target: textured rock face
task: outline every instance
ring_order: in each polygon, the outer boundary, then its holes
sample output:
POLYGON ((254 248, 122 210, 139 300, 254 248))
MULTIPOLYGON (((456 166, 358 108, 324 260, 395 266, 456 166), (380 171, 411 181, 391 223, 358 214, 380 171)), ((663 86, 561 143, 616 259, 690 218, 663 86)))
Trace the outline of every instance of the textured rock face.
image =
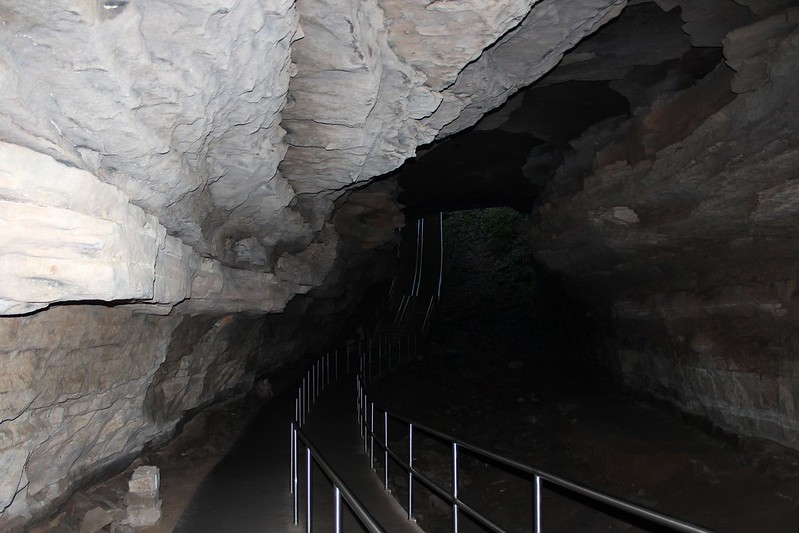
POLYGON ((580 155, 567 159, 539 203, 535 242, 538 260, 563 275, 594 306, 597 322, 602 325, 604 354, 615 361, 621 378, 631 387, 658 396, 735 432, 773 439, 793 447, 799 439, 799 383, 796 336, 799 319, 795 265, 795 236, 797 230, 799 147, 795 126, 799 111, 795 84, 799 76, 799 34, 795 9, 736 29, 724 37, 724 55, 733 72, 722 65, 695 85, 637 109, 630 120, 595 127, 574 143, 580 155))
POLYGON ((390 0, 331 2, 313 0, 161 1, 61 0, 44 4, 12 0, 0 6, 0 313, 0 466, 0 529, 17 527, 56 504, 80 480, 136 453, 147 442, 167 435, 185 411, 196 408, 318 345, 341 325, 333 316, 347 312, 368 282, 379 281, 391 256, 382 253, 402 223, 394 186, 387 182, 359 190, 370 178, 394 170, 468 106, 500 78, 517 80, 485 99, 449 132, 466 126, 554 64, 559 54, 619 10, 621 2, 597 0, 559 11, 552 2, 531 17, 532 0, 430 2, 423 6, 390 0), (550 27, 548 38, 515 40, 503 48, 511 56, 524 47, 530 72, 509 73, 520 64, 480 60, 485 51, 515 27, 526 35, 550 27))
POLYGON ((194 258, 190 250, 173 237, 167 237, 165 228, 154 217, 131 205, 128 197, 114 187, 102 183, 89 173, 62 165, 48 157, 15 145, 0 143, 1 245, 0 267, 4 273, 0 286, 0 311, 4 314, 22 314, 59 301, 94 300, 141 300, 161 304, 174 304, 188 297, 194 258))
POLYGON ((289 76, 289 47, 298 27, 292 1, 273 0, 234 2, 86 2, 64 1, 33 5, 27 2, 5 2, 3 7, 2 54, 2 137, 83 168, 125 192, 134 203, 157 217, 171 233, 202 252, 219 251, 218 235, 203 226, 216 210, 237 211, 243 218, 261 210, 268 218, 292 199, 284 181, 276 177, 276 167, 285 151, 278 115, 284 105, 289 76))
POLYGON ((140 416, 145 393, 155 371, 164 359, 171 331, 177 319, 131 315, 131 311, 106 309, 99 307, 61 307, 31 317, 3 319, 0 329, 0 349, 2 412, 0 459, 4 474, 0 490, 0 507, 3 511, 4 528, 20 523, 65 493, 75 479, 75 473, 103 467, 138 450, 161 429, 140 416))
POLYGON ((56 506, 85 475, 132 459, 145 443, 168 436, 186 411, 204 406, 221 395, 247 390, 256 377, 310 349, 319 349, 339 324, 334 315, 316 310, 313 304, 304 306, 303 321, 296 314, 250 317, 234 314, 219 316, 158 316, 137 314, 127 309, 98 306, 60 306, 26 317, 8 317, 0 321, 0 464, 4 473, 0 482, 0 525, 3 531, 20 529, 29 519, 56 506))
POLYGON ((58 503, 73 485, 169 434, 183 413, 229 393, 325 342, 369 282, 381 281, 391 260, 390 248, 402 223, 395 183, 370 179, 394 171, 422 146, 467 128, 561 63, 539 86, 566 81, 603 82, 603 95, 627 99, 624 114, 574 139, 587 124, 570 130, 523 124, 534 106, 526 94, 479 126, 473 140, 495 128, 518 135, 508 145, 510 167, 521 165, 524 145, 533 135, 559 147, 536 146, 512 179, 534 181, 525 194, 543 190, 535 238, 540 260, 578 286, 616 332, 611 353, 626 381, 735 428, 785 441, 796 437, 797 384, 792 333, 796 326, 794 261, 796 137, 796 11, 785 11, 791 0, 739 1, 658 0, 663 9, 681 8, 648 25, 656 6, 631 5, 640 18, 616 27, 616 39, 629 38, 624 48, 608 36, 576 44, 625 11, 625 0, 437 0, 432 2, 289 0, 61 0, 49 3, 7 0, 0 7, 0 433, 0 529, 15 529, 58 503), (677 63, 698 65, 689 77, 670 76, 677 63), (728 67, 711 68, 722 45, 728 67))
POLYGON ((539 79, 559 62, 564 53, 604 24, 618 15, 626 4, 626 0, 555 1, 544 0, 533 9, 519 26, 504 36, 500 40, 460 73, 455 83, 445 91, 443 105, 429 122, 442 126, 439 137, 451 134, 473 125, 487 112, 506 102, 511 95, 521 88, 539 79))
MULTIPOLYGON (((42 219, 57 216, 50 206, 80 212, 83 238, 73 236, 75 249, 90 250, 111 230, 117 243, 97 255, 63 249, 50 254, 43 242, 34 260, 14 251, 11 280, 3 288, 1 313, 20 314, 60 301, 102 300, 144 302, 136 310, 163 314, 182 301, 185 312, 279 311, 291 297, 321 284, 335 264, 335 237, 329 223, 338 198, 347 187, 393 170, 438 135, 463 129, 553 66, 564 51, 621 11, 624 1, 598 0, 560 6, 553 2, 510 0, 501 2, 439 1, 420 6, 391 1, 331 3, 317 0, 249 0, 242 2, 64 1, 34 6, 20 0, 3 3, 0 62, 0 140, 55 158, 56 164, 8 145, 2 168, 10 202, 7 217, 22 220, 10 210, 24 210, 30 224, 48 226, 42 219), (73 203, 106 193, 115 197, 129 219, 97 227, 103 214, 58 204, 54 195, 69 195, 73 203), (62 177, 61 188, 44 197, 23 183, 53 181, 37 164, 62 177), (74 279, 78 263, 99 273, 92 285, 74 279), (43 272, 52 263, 70 261, 63 270, 43 272), (82 193, 80 184, 90 184, 94 192, 82 193)), ((7 244, 18 229, 4 225, 7 244)))

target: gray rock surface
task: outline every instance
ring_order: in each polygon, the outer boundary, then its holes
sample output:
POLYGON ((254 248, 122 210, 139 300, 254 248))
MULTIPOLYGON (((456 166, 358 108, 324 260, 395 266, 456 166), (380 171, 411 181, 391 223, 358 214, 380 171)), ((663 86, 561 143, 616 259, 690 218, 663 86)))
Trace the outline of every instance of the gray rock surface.
MULTIPOLYGON (((666 75, 656 86, 668 99, 627 84, 631 120, 615 118, 564 144, 580 154, 567 158, 554 177, 533 178, 542 193, 534 237, 541 261, 583 290, 618 334, 612 358, 627 382, 743 432, 795 442, 799 408, 791 331, 795 330, 795 219, 797 15, 784 0, 658 0, 663 9, 681 8, 639 35, 664 34, 662 46, 639 50, 600 40, 577 44, 622 14, 626 0, 439 0, 419 4, 390 0, 138 0, 127 2, 5 0, 0 7, 0 471, 0 529, 16 530, 52 509, 84 478, 134 456, 147 443, 167 437, 185 412, 246 388, 258 377, 316 347, 340 326, 367 283, 381 280, 402 220, 395 182, 369 180, 394 171, 422 147, 467 128, 558 65, 544 84, 571 79, 616 81, 671 61, 686 61, 687 45, 723 46, 725 62, 688 88, 666 75), (679 21, 688 36, 672 32, 679 21), (708 258, 733 266, 720 270, 708 258)), ((526 170, 558 167, 556 157, 539 166, 531 152, 526 170)), ((493 118, 502 125, 522 101, 493 118)), ((632 26, 618 26, 616 36, 632 35, 632 26)))
POLYGON ((427 121, 439 130, 438 138, 450 135, 473 125, 486 113, 503 104, 515 92, 539 79, 559 62, 565 52, 619 14, 626 4, 626 0, 595 0, 563 1, 545 0, 536 4, 520 25, 505 35, 489 48, 477 59, 462 70, 454 84, 444 91, 444 101, 436 113, 427 121))
POLYGON ((24 145, 91 172, 124 192, 134 203, 156 217, 173 234, 203 253, 212 252, 214 236, 201 226, 216 210, 237 211, 247 216, 260 209, 267 218, 289 202, 284 181, 276 177, 276 167, 285 151, 279 119, 288 86, 290 45, 298 26, 291 0, 249 0, 242 2, 126 2, 114 9, 106 9, 103 2, 62 1, 45 3, 9 2, 3 3, 2 90, 0 134, 4 140, 24 145))
POLYGON ((113 520, 113 516, 106 510, 100 507, 96 507, 87 511, 81 524, 80 533, 97 533, 110 524, 113 520))
POLYGON ((623 4, 597 2, 565 8, 519 0, 499 2, 439 1, 422 7, 392 1, 334 4, 321 1, 249 0, 242 2, 165 2, 153 0, 112 4, 61 1, 45 5, 14 1, 3 4, 0 116, 0 138, 6 142, 3 174, 12 204, 4 208, 7 234, 19 234, 18 223, 39 228, 29 242, 5 237, 3 267, 14 274, 3 279, 0 314, 22 314, 62 301, 132 301, 136 311, 165 314, 181 301, 184 312, 279 311, 291 296, 321 284, 334 265, 336 237, 324 226, 342 189, 395 169, 466 109, 464 116, 448 126, 445 134, 464 128, 555 64, 561 52, 617 13, 623 4), (53 174, 64 175, 57 189, 47 192, 53 174), (88 202, 83 211, 58 202, 88 202), (100 214, 113 197, 117 210, 100 214), (39 248, 35 254, 20 253, 20 248, 39 248), (48 239, 65 241, 48 249, 48 239))
MULTIPOLYGON (((726 36, 724 54, 741 70, 735 75, 718 68, 695 86, 639 109, 630 121, 644 125, 640 138, 645 145, 645 156, 628 147, 628 157, 612 162, 567 160, 539 202, 533 240, 539 261, 563 275, 574 289, 591 304, 597 325, 606 333, 599 344, 627 386, 665 400, 735 433, 768 438, 793 447, 799 440, 799 374, 796 367, 794 331, 799 327, 794 252, 799 197, 795 184, 799 155, 795 124, 799 109, 795 81, 799 75, 799 37, 793 11, 731 32, 726 36), (768 72, 768 78, 749 83, 739 97, 723 96, 741 88, 741 71, 768 72), (739 62, 742 39, 758 43, 748 65, 739 62)), ((589 130, 574 144, 584 152, 602 154, 612 143, 639 142, 614 121, 589 130)))
POLYGON ((137 528, 155 525, 161 518, 161 501, 159 492, 160 488, 160 472, 157 466, 141 466, 136 468, 132 474, 128 484, 128 494, 126 499, 127 513, 124 523, 137 528))
POLYGON ((116 188, 101 182, 87 172, 66 166, 46 156, 15 145, 0 142, 0 188, 2 207, 0 211, 0 266, 4 274, 0 282, 0 311, 4 314, 22 314, 44 307, 54 302, 89 300, 139 300, 172 305, 188 297, 193 257, 191 250, 173 237, 167 237, 166 230, 156 219, 130 203, 129 198, 116 188))

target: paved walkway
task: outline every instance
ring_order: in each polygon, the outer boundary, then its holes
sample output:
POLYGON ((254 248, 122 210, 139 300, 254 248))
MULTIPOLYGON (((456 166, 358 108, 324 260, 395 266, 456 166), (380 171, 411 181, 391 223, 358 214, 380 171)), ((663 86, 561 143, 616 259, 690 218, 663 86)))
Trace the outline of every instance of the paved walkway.
MULTIPOLYGON (((290 424, 296 389, 290 389, 268 403, 228 454, 211 472, 201 484, 174 531, 186 533, 287 532, 304 530, 304 507, 301 503, 300 526, 292 526, 292 498, 289 491, 289 472, 290 424)), ((323 456, 381 525, 389 532, 421 532, 416 525, 408 521, 400 505, 384 490, 380 481, 370 468, 368 458, 363 455, 356 419, 354 378, 350 377, 330 386, 316 402, 305 426, 306 432, 323 456)), ((313 532, 333 531, 331 519, 333 512, 332 487, 316 467, 313 471, 313 532)), ((345 529, 351 532, 354 519, 345 512, 345 529)), ((299 492, 300 502, 304 502, 304 490, 302 486, 299 492)), ((305 477, 302 471, 299 475, 301 484, 305 477)))
POLYGON ((290 415, 294 400, 293 391, 288 390, 268 402, 234 446, 201 483, 175 529, 176 532, 195 533, 281 532, 294 530, 291 519, 292 511, 288 480, 289 472, 288 462, 290 415))

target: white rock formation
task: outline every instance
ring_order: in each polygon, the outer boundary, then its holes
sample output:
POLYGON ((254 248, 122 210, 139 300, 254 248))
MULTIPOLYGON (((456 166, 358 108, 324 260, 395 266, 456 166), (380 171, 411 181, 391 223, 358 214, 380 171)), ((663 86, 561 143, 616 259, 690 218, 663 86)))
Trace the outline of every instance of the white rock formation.
MULTIPOLYGON (((248 384, 259 374, 312 347, 337 326, 332 315, 348 297, 347 269, 392 240, 402 221, 391 187, 357 190, 372 178, 395 170, 422 146, 466 128, 554 67, 568 50, 624 10, 626 0, 437 0, 419 3, 390 0, 60 0, 48 2, 5 0, 0 7, 0 466, 0 529, 15 529, 59 503, 81 477, 133 456, 146 442, 170 433, 183 413, 248 384)), ((752 56, 735 48, 747 39, 747 29, 726 33, 753 13, 763 19, 784 8, 782 1, 741 1, 733 17, 717 18, 704 2, 659 2, 683 6, 685 28, 697 43, 724 41, 739 92, 762 91, 767 75, 758 65, 776 52, 767 40, 752 56)), ((646 227, 646 211, 625 196, 596 207, 616 230, 646 227)), ((751 216, 763 227, 786 215, 781 206, 795 190, 777 184, 757 197, 761 208, 751 216)), ((794 29, 775 23, 773 36, 780 41, 794 29)), ((678 38, 656 58, 677 56, 678 38)), ((568 264, 553 251, 550 260, 566 269, 568 264)))
POLYGON ((44 307, 54 302, 89 300, 139 300, 162 304, 174 304, 188 297, 193 257, 191 250, 166 233, 155 217, 132 205, 128 197, 113 186, 102 183, 88 172, 68 167, 46 156, 16 145, 0 143, 0 244, 0 265, 3 275, 0 281, 0 312, 4 314, 22 314, 44 307))
POLYGON ((3 279, 0 313, 19 314, 61 301, 134 301, 138 311, 164 313, 183 300, 185 311, 279 311, 292 295, 320 284, 333 266, 335 239, 325 227, 340 189, 395 169, 437 135, 461 130, 551 68, 564 51, 621 10, 623 0, 594 0, 565 6, 521 0, 497 2, 437 1, 421 7, 393 1, 331 3, 320 0, 290 0, 83 2, 65 0, 45 5, 19 1, 4 3, 1 52, 0 139, 55 158, 50 163, 8 145, 3 160, 5 185, 14 195, 63 173, 63 187, 52 195, 107 195, 121 205, 101 225, 97 211, 56 214, 54 197, 16 197, 3 216, 36 229, 27 241, 14 239, 20 228, 5 224, 3 265, 12 275, 3 279), (311 256, 314 274, 286 274, 311 256), (48 247, 47 240, 56 234, 64 237, 57 248, 48 247), (90 181, 95 192, 80 191, 90 181))

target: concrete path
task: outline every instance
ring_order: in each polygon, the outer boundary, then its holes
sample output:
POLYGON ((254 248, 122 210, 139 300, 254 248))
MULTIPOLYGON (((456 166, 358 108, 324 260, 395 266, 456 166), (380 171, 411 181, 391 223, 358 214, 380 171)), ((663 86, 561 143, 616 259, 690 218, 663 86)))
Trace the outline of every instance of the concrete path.
MULTIPOLYGON (((230 452, 211 472, 201 484, 174 531, 184 533, 212 533, 304 531, 305 473, 300 471, 300 525, 292 525, 292 497, 289 491, 289 474, 290 424, 296 388, 276 397, 266 405, 230 452)), ((363 454, 356 418, 354 378, 350 377, 328 387, 314 405, 305 427, 306 432, 325 459, 383 527, 390 532, 421 532, 419 528, 407 519, 404 511, 391 495, 384 490, 380 481, 370 468, 368 458, 363 454)), ((313 489, 313 532, 333 531, 333 489, 320 470, 316 467, 312 468, 313 489)), ((358 531, 357 523, 349 512, 345 512, 345 531, 358 531)), ((304 458, 299 463, 304 468, 304 458)))
MULTIPOLYGON (((413 522, 408 521, 406 512, 390 493, 386 492, 379 477, 371 470, 368 457, 364 453, 356 417, 356 390, 354 377, 349 377, 330 387, 322 395, 313 408, 305 427, 306 433, 327 461, 350 489, 357 495, 361 502, 387 532, 421 532, 422 530, 413 522)), ((315 501, 322 515, 332 516, 332 487, 322 480, 323 472, 314 471, 317 486, 324 484, 327 494, 321 498, 315 497, 315 501), (323 506, 331 511, 323 512, 323 506)), ((332 527, 326 527, 316 518, 313 531, 333 531, 332 527)), ((347 525, 355 525, 354 520, 350 519, 345 523, 344 531, 352 531, 347 525)))
POLYGON ((288 390, 274 398, 266 404, 231 450, 214 468, 200 485, 175 529, 176 532, 195 533, 281 532, 299 530, 292 525, 292 502, 289 491, 289 478, 290 416, 294 401, 292 390, 288 390))

